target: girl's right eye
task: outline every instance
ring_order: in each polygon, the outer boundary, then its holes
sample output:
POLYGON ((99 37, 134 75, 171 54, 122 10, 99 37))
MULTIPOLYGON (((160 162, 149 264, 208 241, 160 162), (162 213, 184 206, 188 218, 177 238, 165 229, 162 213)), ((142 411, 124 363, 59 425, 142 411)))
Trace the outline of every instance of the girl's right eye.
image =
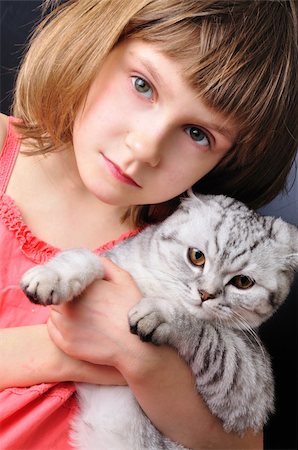
POLYGON ((210 145, 210 141, 206 133, 199 128, 194 126, 189 126, 185 128, 186 133, 190 136, 193 141, 202 146, 204 146, 206 147, 210 145))
POLYGON ((153 91, 151 87, 147 81, 140 77, 135 76, 133 77, 132 78, 132 83, 135 90, 144 96, 148 98, 151 98, 153 94, 153 91))

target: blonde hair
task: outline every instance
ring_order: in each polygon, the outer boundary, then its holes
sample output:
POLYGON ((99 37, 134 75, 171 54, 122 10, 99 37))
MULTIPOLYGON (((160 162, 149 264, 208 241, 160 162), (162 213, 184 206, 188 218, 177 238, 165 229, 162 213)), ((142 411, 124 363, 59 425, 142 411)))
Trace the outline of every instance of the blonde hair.
MULTIPOLYGON (((287 175, 294 159, 297 146, 297 5, 295 1, 223 0, 117 0, 69 0, 53 10, 36 29, 21 67, 16 85, 14 108, 14 115, 22 119, 21 132, 25 138, 35 138, 40 152, 50 151, 62 144, 71 143, 73 124, 79 107, 83 101, 106 56, 122 39, 137 38, 156 43, 165 54, 183 63, 185 69, 184 74, 189 84, 201 94, 209 106, 236 120, 240 128, 235 144, 219 164, 194 186, 194 190, 206 193, 220 193, 232 196, 256 208, 270 201, 284 186, 287 175)), ((133 213, 137 224, 159 220, 169 214, 179 203, 179 198, 161 205, 134 208, 133 213)))

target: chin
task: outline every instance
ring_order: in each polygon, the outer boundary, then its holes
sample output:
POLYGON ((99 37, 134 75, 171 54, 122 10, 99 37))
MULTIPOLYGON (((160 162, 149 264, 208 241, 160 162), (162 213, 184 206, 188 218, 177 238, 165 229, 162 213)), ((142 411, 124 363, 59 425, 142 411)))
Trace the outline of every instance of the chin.
POLYGON ((122 201, 124 200, 122 199, 117 198, 117 196, 105 195, 101 195, 103 194, 98 195, 94 194, 100 202, 101 202, 112 207, 119 207, 124 209, 125 207, 126 209, 129 207, 126 202, 122 201))

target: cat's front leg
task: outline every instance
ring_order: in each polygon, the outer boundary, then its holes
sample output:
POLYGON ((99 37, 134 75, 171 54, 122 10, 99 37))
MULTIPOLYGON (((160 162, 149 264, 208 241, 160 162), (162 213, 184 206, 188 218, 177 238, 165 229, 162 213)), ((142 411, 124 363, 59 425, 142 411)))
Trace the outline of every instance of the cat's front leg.
POLYGON ((100 260, 95 254, 88 250, 84 249, 75 249, 62 252, 53 258, 46 264, 36 266, 26 272, 21 279, 21 287, 25 294, 33 303, 45 305, 64 303, 81 294, 85 288, 89 285, 96 279, 101 279, 103 275, 103 269, 100 260))
POLYGON ((174 322, 175 310, 172 304, 171 305, 167 299, 159 298, 145 297, 129 311, 128 318, 131 332, 138 335, 142 341, 153 342, 155 345, 168 344, 175 333, 175 329, 173 328, 174 322))

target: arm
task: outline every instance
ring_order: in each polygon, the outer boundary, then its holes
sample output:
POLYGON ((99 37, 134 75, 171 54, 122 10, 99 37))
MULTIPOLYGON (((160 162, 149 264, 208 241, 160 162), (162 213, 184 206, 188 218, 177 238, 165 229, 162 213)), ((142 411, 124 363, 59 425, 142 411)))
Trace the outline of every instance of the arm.
POLYGON ((10 387, 24 387, 45 382, 79 381, 97 384, 125 384, 124 379, 117 370, 112 367, 98 366, 82 361, 71 358, 59 349, 49 337, 46 324, 22 327, 2 329, 0 331, 0 389, 4 389, 10 387))
POLYGON ((262 449, 262 434, 254 435, 250 431, 242 438, 230 433, 225 432, 219 420, 211 414, 194 387, 194 381, 191 371, 184 361, 178 356, 176 351, 166 346, 157 347, 151 344, 141 342, 138 337, 129 332, 127 314, 131 307, 140 299, 141 295, 130 276, 109 261, 103 261, 105 266, 105 280, 95 283, 89 287, 80 300, 58 307, 54 307, 48 325, 50 334, 54 341, 64 351, 72 356, 98 364, 110 365, 117 368, 123 375, 144 411, 158 429, 168 437, 192 449, 212 448, 217 449, 262 449))
POLYGON ((139 360, 140 365, 124 362, 122 372, 135 395, 140 405, 157 428, 165 435, 191 449, 243 449, 263 449, 263 438, 261 433, 256 435, 252 432, 247 432, 243 439, 235 434, 225 432, 219 420, 212 415, 195 388, 195 381, 188 366, 177 355, 176 351, 164 346, 151 349, 151 344, 142 344, 148 348, 144 354, 145 360, 139 360))

